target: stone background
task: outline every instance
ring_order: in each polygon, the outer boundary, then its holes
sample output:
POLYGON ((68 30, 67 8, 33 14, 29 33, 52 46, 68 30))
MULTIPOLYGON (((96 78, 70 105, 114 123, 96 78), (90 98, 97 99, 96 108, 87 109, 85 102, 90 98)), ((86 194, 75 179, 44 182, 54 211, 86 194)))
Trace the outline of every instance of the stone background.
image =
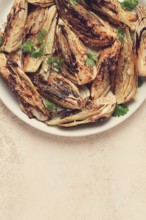
POLYGON ((66 138, 45 134, 34 129, 28 126, 12 115, 8 109, 0 102, 0 220, 146 220, 146 101, 136 113, 125 122, 113 129, 102 134, 81 138, 66 138))

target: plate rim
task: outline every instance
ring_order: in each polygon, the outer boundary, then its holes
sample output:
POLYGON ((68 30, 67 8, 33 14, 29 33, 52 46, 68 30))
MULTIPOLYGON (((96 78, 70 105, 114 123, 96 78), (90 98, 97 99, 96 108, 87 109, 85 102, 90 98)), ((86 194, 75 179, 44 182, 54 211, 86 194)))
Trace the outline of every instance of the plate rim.
MULTIPOLYGON (((114 122, 107 121, 104 123, 108 125, 106 127, 103 122, 103 127, 98 130, 98 125, 99 127, 98 121, 96 129, 92 129, 92 127, 90 128, 88 124, 84 126, 89 128, 85 131, 84 128, 79 130, 81 131, 79 133, 72 131, 77 128, 76 127, 72 128, 69 128, 70 132, 66 132, 64 131, 60 128, 56 126, 55 127, 49 126, 39 121, 36 120, 38 119, 29 119, 29 118, 26 114, 22 112, 18 103, 15 103, 16 106, 17 104, 18 111, 19 109, 20 114, 17 113, 17 110, 14 105, 14 107, 11 108, 7 102, 5 101, 5 97, 2 97, 0 91, 0 99, 5 106, 6 106, 9 111, 13 113, 16 117, 27 125, 42 132, 52 135, 60 136, 65 137, 80 137, 91 136, 96 134, 100 134, 110 130, 126 121, 129 118, 140 108, 145 101, 146 99, 146 94, 141 98, 143 99, 139 100, 138 97, 134 104, 134 100, 131 104, 135 107, 131 110, 124 116, 117 118, 119 117, 113 117, 108 120, 110 120, 114 122), (43 127, 37 125, 36 122, 39 124, 43 125, 43 127), (55 132, 53 129, 50 128, 55 128, 55 132), (137 101, 138 99, 139 103, 136 103, 137 101), (45 125, 45 129, 44 126, 44 124, 45 125), (81 132, 82 130, 82 134, 81 132), (88 134, 87 132, 88 130, 88 134)), ((143 87, 144 88, 140 88, 140 90, 146 91, 146 82, 145 80, 143 87)), ((6 85, 4 85, 7 92, 8 93, 12 93, 6 85)), ((1 78, 0 80, 0 85, 3 80, 1 78)), ((139 93, 139 97, 141 92, 137 92, 139 93)), ((3 82, 4 84, 6 83, 4 82, 3 82)), ((1 87, 0 90, 1 92, 1 87)))
MULTIPOLYGON (((119 125, 125 121, 130 117, 139 109, 146 99, 146 92, 144 92, 144 90, 146 91, 146 79, 142 88, 138 89, 138 93, 137 97, 136 103, 133 104, 133 108, 129 110, 128 114, 122 117, 118 118, 110 118, 107 122, 106 121, 102 127, 99 127, 99 123, 97 121, 97 126, 96 128, 88 124, 83 126, 83 128, 80 126, 72 128, 67 128, 71 131, 68 132, 56 126, 57 127, 48 126, 45 124, 41 122, 37 121, 37 119, 29 119, 29 117, 22 112, 19 106, 13 99, 11 100, 14 105, 15 106, 11 106, 6 100, 10 93, 9 90, 6 85, 2 78, 0 76, 0 84, 1 85, 2 82, 2 87, 0 85, 0 93, 0 99, 5 106, 18 118, 26 124, 33 128, 45 133, 64 137, 82 137, 94 135, 103 133, 119 125), (3 87, 4 86, 4 91, 2 91, 3 87), (142 96, 140 95, 143 94, 142 97, 139 97, 138 96, 142 96), (79 129, 79 133, 77 130, 79 129), (2 96, 4 95, 5 97, 2 96)), ((4 15, 5 17, 7 16, 7 12, 6 12, 9 7, 5 5, 5 10, 0 17, 0 24, 4 19, 4 15)), ((142 1, 146 4, 146 0, 142 1)), ((10 2, 6 4, 10 6, 10 2)), ((13 1, 14 0, 12 0, 11 4, 12 6, 13 1)), ((4 7, 1 7, 2 11, 4 7)))

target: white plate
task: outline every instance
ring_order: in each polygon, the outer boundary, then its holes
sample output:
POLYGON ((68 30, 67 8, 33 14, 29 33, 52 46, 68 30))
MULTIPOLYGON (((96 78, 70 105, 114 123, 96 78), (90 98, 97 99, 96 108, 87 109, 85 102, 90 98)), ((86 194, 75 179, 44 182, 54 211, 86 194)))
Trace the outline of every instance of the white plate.
MULTIPOLYGON (((15 97, 5 84, 1 78, 0 79, 0 98, 2 101, 7 107, 10 110, 19 118, 26 123, 35 128, 45 132, 48 133, 56 135, 65 136, 71 137, 84 136, 100 133, 110 129, 114 127, 124 121, 132 115, 140 106, 144 101, 146 98, 146 81, 145 81, 143 86, 142 87, 138 89, 138 92, 136 100, 129 105, 129 110, 128 114, 124 116, 119 118, 111 117, 110 119, 103 123, 99 123, 92 125, 81 126, 73 128, 68 129, 64 129, 56 127, 49 127, 46 125, 40 122, 35 119, 29 119, 20 109, 17 101, 15 97)), ((4 0, 0 0, 0 25, 3 23, 1 22, 6 20, 6 17, 9 12, 13 2, 13 0, 6 1, 4 0)), ((143 0, 139 2, 146 5, 146 0, 143 0)))

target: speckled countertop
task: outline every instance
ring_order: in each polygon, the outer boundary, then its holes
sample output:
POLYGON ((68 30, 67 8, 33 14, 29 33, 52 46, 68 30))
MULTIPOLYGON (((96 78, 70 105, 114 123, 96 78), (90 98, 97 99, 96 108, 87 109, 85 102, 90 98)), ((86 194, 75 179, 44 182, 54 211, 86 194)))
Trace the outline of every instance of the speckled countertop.
POLYGON ((28 126, 19 120, 0 102, 0 220, 146 220, 146 101, 133 116, 121 125, 103 134, 80 138, 64 138, 45 134, 34 129, 28 126))

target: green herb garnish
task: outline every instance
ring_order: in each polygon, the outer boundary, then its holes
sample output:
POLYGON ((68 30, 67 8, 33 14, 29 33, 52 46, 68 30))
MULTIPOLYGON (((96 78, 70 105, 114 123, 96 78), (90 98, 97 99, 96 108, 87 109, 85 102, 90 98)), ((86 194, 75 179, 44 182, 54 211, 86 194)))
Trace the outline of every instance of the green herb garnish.
POLYGON ((23 43, 22 47, 23 53, 29 53, 32 58, 41 58, 43 55, 44 50, 45 46, 44 39, 46 32, 43 28, 39 33, 37 37, 37 41, 39 41, 35 44, 32 40, 25 41, 27 42, 23 43))
POLYGON ((123 30, 119 27, 120 28, 116 29, 116 33, 119 41, 122 43, 124 38, 124 34, 123 30))
POLYGON ((3 37, 0 37, 0 46, 2 46, 3 42, 3 37))
POLYGON ((3 42, 3 37, 1 35, 0 40, 0 46, 2 46, 3 42))
POLYGON ((96 63, 98 59, 98 56, 96 52, 91 52, 93 51, 90 52, 87 54, 87 58, 86 63, 88 67, 92 68, 96 63))
POLYGON ((143 81, 141 77, 138 77, 138 88, 142 87, 143 83, 143 81))
POLYGON ((74 5, 78 5, 80 3, 76 0, 69 0, 70 3, 74 5))
POLYGON ((44 44, 42 45, 38 48, 34 48, 36 49, 32 50, 31 55, 31 57, 35 58, 39 58, 43 56, 44 49, 45 45, 44 44))
POLYGON ((60 71, 62 66, 63 66, 64 62, 63 60, 58 58, 59 57, 49 57, 48 59, 48 63, 53 65, 51 66, 58 71, 60 71))
POLYGON ((121 2, 120 3, 123 9, 130 11, 132 11, 136 6, 138 4, 138 0, 123 0, 125 1, 121 2))
POLYGON ((23 42, 22 49, 25 54, 26 53, 31 53, 33 49, 34 45, 34 43, 30 40, 26 41, 24 44, 23 42))
POLYGON ((132 41, 134 41, 134 33, 130 32, 130 36, 132 41))
POLYGON ((39 33, 37 37, 38 42, 42 44, 45 36, 46 34, 46 30, 44 29, 42 29, 39 33))
POLYGON ((55 105, 52 101, 48 100, 46 101, 45 102, 45 106, 51 111, 56 111, 57 109, 56 103, 55 105))
POLYGON ((118 117, 126 115, 128 113, 129 109, 126 105, 122 104, 117 104, 115 110, 113 114, 114 117, 118 117))

